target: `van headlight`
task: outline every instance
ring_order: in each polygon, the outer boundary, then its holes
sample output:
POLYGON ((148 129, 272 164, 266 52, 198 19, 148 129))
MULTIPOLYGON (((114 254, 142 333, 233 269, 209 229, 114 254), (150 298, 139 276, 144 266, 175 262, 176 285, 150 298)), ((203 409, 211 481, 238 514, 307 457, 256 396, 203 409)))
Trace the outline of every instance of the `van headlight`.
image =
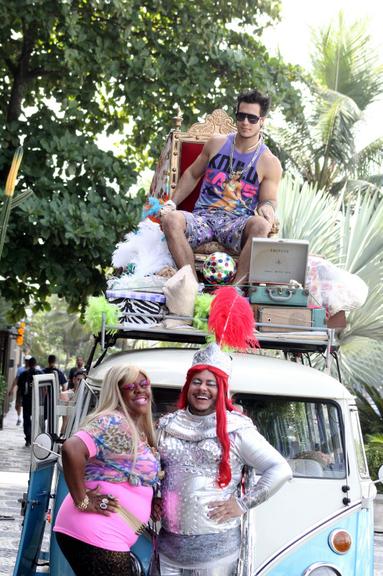
POLYGON ((334 566, 327 563, 315 563, 306 569, 302 576, 342 576, 341 572, 334 566))

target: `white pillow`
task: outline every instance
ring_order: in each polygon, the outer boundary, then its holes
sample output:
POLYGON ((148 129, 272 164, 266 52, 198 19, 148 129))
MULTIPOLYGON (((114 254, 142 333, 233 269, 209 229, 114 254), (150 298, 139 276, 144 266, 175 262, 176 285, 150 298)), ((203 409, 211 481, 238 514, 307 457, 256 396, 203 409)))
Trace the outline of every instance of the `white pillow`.
MULTIPOLYGON (((193 317, 195 300, 198 290, 198 283, 193 273, 190 265, 186 265, 176 272, 165 284, 163 288, 163 292, 166 298, 166 305, 170 313, 176 315, 193 317)), ((164 321, 164 327, 169 328, 192 323, 192 320, 175 320, 169 319, 164 321)))

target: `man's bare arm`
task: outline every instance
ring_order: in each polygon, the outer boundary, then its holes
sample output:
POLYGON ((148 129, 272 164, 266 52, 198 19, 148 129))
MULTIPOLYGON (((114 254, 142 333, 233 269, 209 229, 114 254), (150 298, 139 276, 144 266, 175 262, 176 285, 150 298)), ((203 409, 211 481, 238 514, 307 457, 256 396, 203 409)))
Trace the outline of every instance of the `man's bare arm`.
POLYGON ((271 223, 275 221, 275 216, 274 212, 277 205, 277 199, 278 191, 282 175, 282 169, 279 160, 274 156, 270 156, 265 163, 264 172, 259 191, 259 201, 257 209, 258 214, 271 223))

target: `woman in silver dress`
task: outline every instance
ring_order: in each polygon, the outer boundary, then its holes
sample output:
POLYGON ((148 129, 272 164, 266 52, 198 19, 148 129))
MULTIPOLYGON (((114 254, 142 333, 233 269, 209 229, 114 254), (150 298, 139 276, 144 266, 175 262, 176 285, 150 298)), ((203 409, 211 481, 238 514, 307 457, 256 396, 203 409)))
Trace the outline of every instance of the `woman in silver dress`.
POLYGON ((214 343, 195 354, 181 394, 178 411, 160 419, 159 448, 165 472, 165 479, 162 486, 163 508, 162 528, 159 539, 161 576, 232 576, 237 574, 240 563, 240 549, 246 549, 241 542, 241 518, 247 511, 268 499, 292 476, 291 469, 286 461, 257 431, 251 420, 235 409, 230 400, 228 386, 231 358, 214 343), (245 465, 254 468, 261 478, 242 495, 240 490, 245 465))

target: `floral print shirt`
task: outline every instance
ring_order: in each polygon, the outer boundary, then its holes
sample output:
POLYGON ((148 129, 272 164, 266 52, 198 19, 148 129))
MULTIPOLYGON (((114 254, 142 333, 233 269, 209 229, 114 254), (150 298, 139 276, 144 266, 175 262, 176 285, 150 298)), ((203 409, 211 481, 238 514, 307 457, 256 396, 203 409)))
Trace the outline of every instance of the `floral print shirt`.
POLYGON ((132 447, 132 436, 129 424, 122 413, 116 411, 98 416, 80 430, 87 433, 95 443, 96 453, 87 462, 85 473, 85 479, 94 481, 125 482, 136 486, 141 485, 152 486, 158 483, 158 474, 160 470, 160 464, 158 452, 150 447, 147 442, 140 441, 137 448, 136 459, 133 458, 132 447))

